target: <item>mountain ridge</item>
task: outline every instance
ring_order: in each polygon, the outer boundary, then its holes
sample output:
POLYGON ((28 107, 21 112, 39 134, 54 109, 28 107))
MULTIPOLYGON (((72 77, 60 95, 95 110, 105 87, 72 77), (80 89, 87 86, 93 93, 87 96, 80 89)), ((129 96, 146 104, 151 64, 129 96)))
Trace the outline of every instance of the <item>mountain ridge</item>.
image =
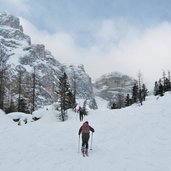
MULTIPOLYGON (((9 96, 4 100, 8 101, 11 96, 16 103, 17 101, 17 80, 21 71, 22 75, 22 79, 26 82, 22 86, 22 90, 26 89, 26 85, 31 84, 32 80, 32 74, 36 75, 37 84, 36 86, 37 106, 39 107, 50 104, 56 101, 56 97, 55 92, 58 86, 58 79, 62 72, 63 68, 65 68, 65 72, 67 72, 69 76, 69 82, 71 85, 71 89, 73 89, 72 81, 75 73, 77 73, 77 79, 79 79, 79 88, 76 95, 86 100, 94 100, 94 96, 91 79, 89 75, 85 72, 84 67, 70 65, 70 68, 72 68, 71 73, 68 72, 68 67, 60 62, 52 55, 50 51, 46 50, 45 45, 41 44, 32 44, 30 36, 23 33, 23 28, 20 24, 19 18, 9 14, 5 13, 0 13, 0 53, 2 60, 0 61, 4 68, 8 68, 7 74, 6 85, 6 92, 9 96), (84 76, 84 79, 80 78, 84 76)), ((28 104, 31 100, 28 93, 22 94, 23 98, 27 99, 28 104)))
POLYGON ((96 90, 95 95, 100 97, 108 101, 110 101, 115 100, 116 96, 118 93, 122 93, 125 96, 130 93, 131 93, 133 84, 135 83, 135 79, 127 75, 120 72, 110 72, 112 73, 108 73, 104 74, 93 82, 93 86, 96 90))

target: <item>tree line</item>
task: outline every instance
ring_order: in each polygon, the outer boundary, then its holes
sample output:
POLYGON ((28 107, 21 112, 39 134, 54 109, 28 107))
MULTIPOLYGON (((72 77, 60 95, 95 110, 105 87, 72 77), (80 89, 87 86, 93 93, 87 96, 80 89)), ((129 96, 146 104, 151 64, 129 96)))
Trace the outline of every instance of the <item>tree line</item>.
POLYGON ((167 76, 166 74, 163 70, 163 77, 158 80, 160 81, 155 81, 154 90, 154 95, 156 96, 158 95, 163 96, 165 92, 170 91, 171 89, 171 81, 170 72, 169 70, 167 76))
POLYGON ((146 100, 146 96, 148 95, 148 90, 145 85, 146 84, 142 84, 142 86, 141 86, 137 84, 139 83, 135 82, 132 88, 132 89, 131 93, 128 93, 125 98, 125 95, 121 92, 123 91, 118 92, 116 95, 115 101, 109 102, 109 105, 111 109, 120 109, 124 107, 131 106, 132 104, 139 103, 141 105, 144 103, 142 102, 146 100))
MULTIPOLYGON (((146 96, 148 96, 148 89, 147 89, 145 84, 142 81, 142 75, 140 72, 138 75, 138 79, 136 80, 135 81, 134 85, 132 86, 131 93, 128 93, 126 96, 126 98, 122 92, 122 88, 116 95, 116 97, 114 101, 113 100, 109 102, 109 107, 112 109, 118 109, 129 106, 133 104, 138 103, 141 105, 144 103, 142 102, 146 100, 146 96)), ((163 74, 162 78, 159 79, 159 81, 155 81, 154 86, 153 94, 156 96, 158 95, 160 96, 164 96, 164 93, 168 91, 171 91, 171 78, 170 71, 168 71, 167 76, 165 72, 163 72, 163 74)))
MULTIPOLYGON (((22 112, 26 113, 31 114, 38 108, 38 102, 40 94, 43 88, 42 87, 40 81, 41 80, 38 75, 37 72, 36 67, 33 67, 33 69, 32 73, 28 73, 25 68, 20 65, 16 66, 15 69, 11 69, 11 66, 7 64, 10 55, 7 55, 6 51, 1 48, 0 49, 0 109, 1 109, 7 113, 16 112, 22 112)), ((70 108, 74 108, 75 106, 76 88, 76 81, 74 80, 75 81, 74 86, 74 90, 71 89, 66 73, 65 73, 63 69, 61 75, 58 76, 59 81, 57 86, 53 88, 53 97, 55 97, 54 101, 55 101, 59 104, 57 110, 61 111, 60 112, 60 118, 63 122, 65 120, 67 116, 66 114, 66 110, 70 108)))
POLYGON ((140 71, 138 74, 138 78, 139 79, 135 80, 133 85, 129 90, 129 92, 131 88, 131 93, 126 93, 123 91, 125 89, 121 87, 118 92, 115 96, 115 99, 109 102, 109 107, 112 109, 118 109, 129 106, 133 104, 138 103, 141 105, 144 103, 142 102, 146 100, 146 96, 148 95, 148 90, 146 86, 143 82, 142 75, 140 71), (124 95, 126 94, 126 96, 124 95))

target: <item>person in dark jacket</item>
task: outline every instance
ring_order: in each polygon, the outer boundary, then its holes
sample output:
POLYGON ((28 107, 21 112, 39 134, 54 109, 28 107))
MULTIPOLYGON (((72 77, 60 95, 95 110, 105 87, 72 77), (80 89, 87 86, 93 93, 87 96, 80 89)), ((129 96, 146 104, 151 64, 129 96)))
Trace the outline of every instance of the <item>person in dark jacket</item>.
POLYGON ((90 131, 93 132, 95 132, 94 128, 92 128, 89 124, 88 121, 84 122, 82 126, 80 128, 78 133, 80 137, 81 132, 82 134, 82 149, 81 150, 83 154, 84 152, 87 156, 88 152, 88 145, 89 147, 88 143, 90 135, 90 131))
POLYGON ((83 121, 83 114, 84 116, 83 110, 80 106, 79 108, 79 111, 80 121, 83 121))

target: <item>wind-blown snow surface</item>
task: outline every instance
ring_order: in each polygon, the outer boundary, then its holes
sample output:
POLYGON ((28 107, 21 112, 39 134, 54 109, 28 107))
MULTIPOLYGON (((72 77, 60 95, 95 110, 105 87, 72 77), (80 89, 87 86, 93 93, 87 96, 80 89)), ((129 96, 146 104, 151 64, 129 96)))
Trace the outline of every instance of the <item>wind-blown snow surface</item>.
POLYGON ((82 157, 81 152, 78 153, 78 144, 79 140, 78 135, 78 130, 82 123, 78 119, 77 113, 71 112, 69 114, 70 116, 68 121, 64 122, 59 122, 56 118, 56 111, 50 108, 48 110, 44 109, 36 112, 44 115, 41 120, 24 125, 18 126, 8 117, 4 115, 2 111, 0 113, 0 170, 3 171, 88 171, 140 171, 171 171, 171 107, 171 94, 168 94, 157 100, 154 96, 149 97, 145 103, 141 106, 136 105, 119 110, 110 110, 106 108, 106 102, 99 99, 97 101, 100 109, 89 111, 89 115, 85 118, 95 130, 93 137, 92 151, 89 151, 89 157, 82 157))

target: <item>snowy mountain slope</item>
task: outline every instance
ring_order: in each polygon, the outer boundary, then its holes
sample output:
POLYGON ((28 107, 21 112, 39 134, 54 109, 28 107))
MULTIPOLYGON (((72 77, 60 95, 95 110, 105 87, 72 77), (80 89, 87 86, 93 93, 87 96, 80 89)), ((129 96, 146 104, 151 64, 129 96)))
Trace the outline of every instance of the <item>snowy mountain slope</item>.
POLYGON ((91 79, 88 75, 88 74, 85 73, 85 70, 83 65, 78 65, 77 67, 72 65, 63 65, 64 68, 69 78, 69 80, 71 87, 74 87, 75 85, 76 90, 76 94, 77 94, 79 98, 88 99, 95 98, 95 96, 93 92, 93 88, 91 79))
POLYGON ((170 163, 171 157, 171 123, 171 111, 170 107, 171 101, 171 93, 167 93, 164 97, 157 99, 153 96, 149 97, 143 106, 136 105, 118 110, 112 110, 106 109, 106 101, 99 98, 96 99, 98 103, 99 109, 97 110, 90 110, 88 116, 83 120, 88 120, 91 126, 95 128, 95 132, 93 138, 93 150, 89 152, 89 157, 83 158, 80 152, 78 154, 78 130, 82 123, 78 119, 78 115, 70 110, 69 114, 69 119, 65 122, 59 122, 56 117, 56 111, 50 106, 35 112, 38 114, 40 113, 43 118, 39 120, 22 126, 18 126, 9 118, 0 111, 0 130, 1 134, 0 139, 0 170, 7 171, 48 171, 84 171, 88 170, 93 171, 111 171, 115 170, 120 171, 170 171, 171 167, 170 163))
POLYGON ((47 50, 43 44, 32 44, 31 39, 28 35, 24 34, 23 29, 18 18, 12 15, 5 13, 0 13, 0 71, 6 69, 5 75, 6 75, 5 83, 6 87, 6 95, 4 100, 6 104, 5 109, 9 109, 8 101, 12 100, 17 104, 18 92, 18 88, 17 88, 19 76, 20 76, 22 84, 22 96, 27 102, 30 113, 31 111, 32 92, 33 82, 33 73, 35 76, 35 84, 36 89, 35 93, 36 98, 35 107, 38 108, 42 106, 51 104, 57 100, 55 91, 57 90, 58 86, 59 80, 58 80, 63 68, 65 68, 68 75, 72 91, 73 89, 73 78, 76 74, 77 78, 76 81, 78 85, 77 96, 84 99, 93 99, 94 97, 91 80, 87 73, 85 72, 84 67, 76 66, 71 65, 69 66, 62 64, 47 50), (67 69, 72 67, 72 70, 67 69))
POLYGON ((95 95, 100 97, 108 101, 111 101, 115 99, 118 93, 123 94, 125 96, 132 91, 133 84, 135 83, 135 79, 132 78, 127 75, 117 72, 113 72, 111 73, 105 74, 101 76, 101 77, 94 81, 93 86, 95 90, 95 95))
POLYGON ((95 100, 95 95, 93 89, 93 85, 91 79, 91 77, 87 74, 86 73, 83 65, 73 66, 75 65, 70 65, 66 64, 68 65, 63 65, 63 67, 68 77, 69 82, 73 91, 73 93, 75 89, 76 96, 76 100, 78 105, 83 106, 84 102, 86 105, 86 106, 92 109, 97 109, 98 107, 95 100), (82 99, 83 103, 79 104, 79 100, 82 99))

